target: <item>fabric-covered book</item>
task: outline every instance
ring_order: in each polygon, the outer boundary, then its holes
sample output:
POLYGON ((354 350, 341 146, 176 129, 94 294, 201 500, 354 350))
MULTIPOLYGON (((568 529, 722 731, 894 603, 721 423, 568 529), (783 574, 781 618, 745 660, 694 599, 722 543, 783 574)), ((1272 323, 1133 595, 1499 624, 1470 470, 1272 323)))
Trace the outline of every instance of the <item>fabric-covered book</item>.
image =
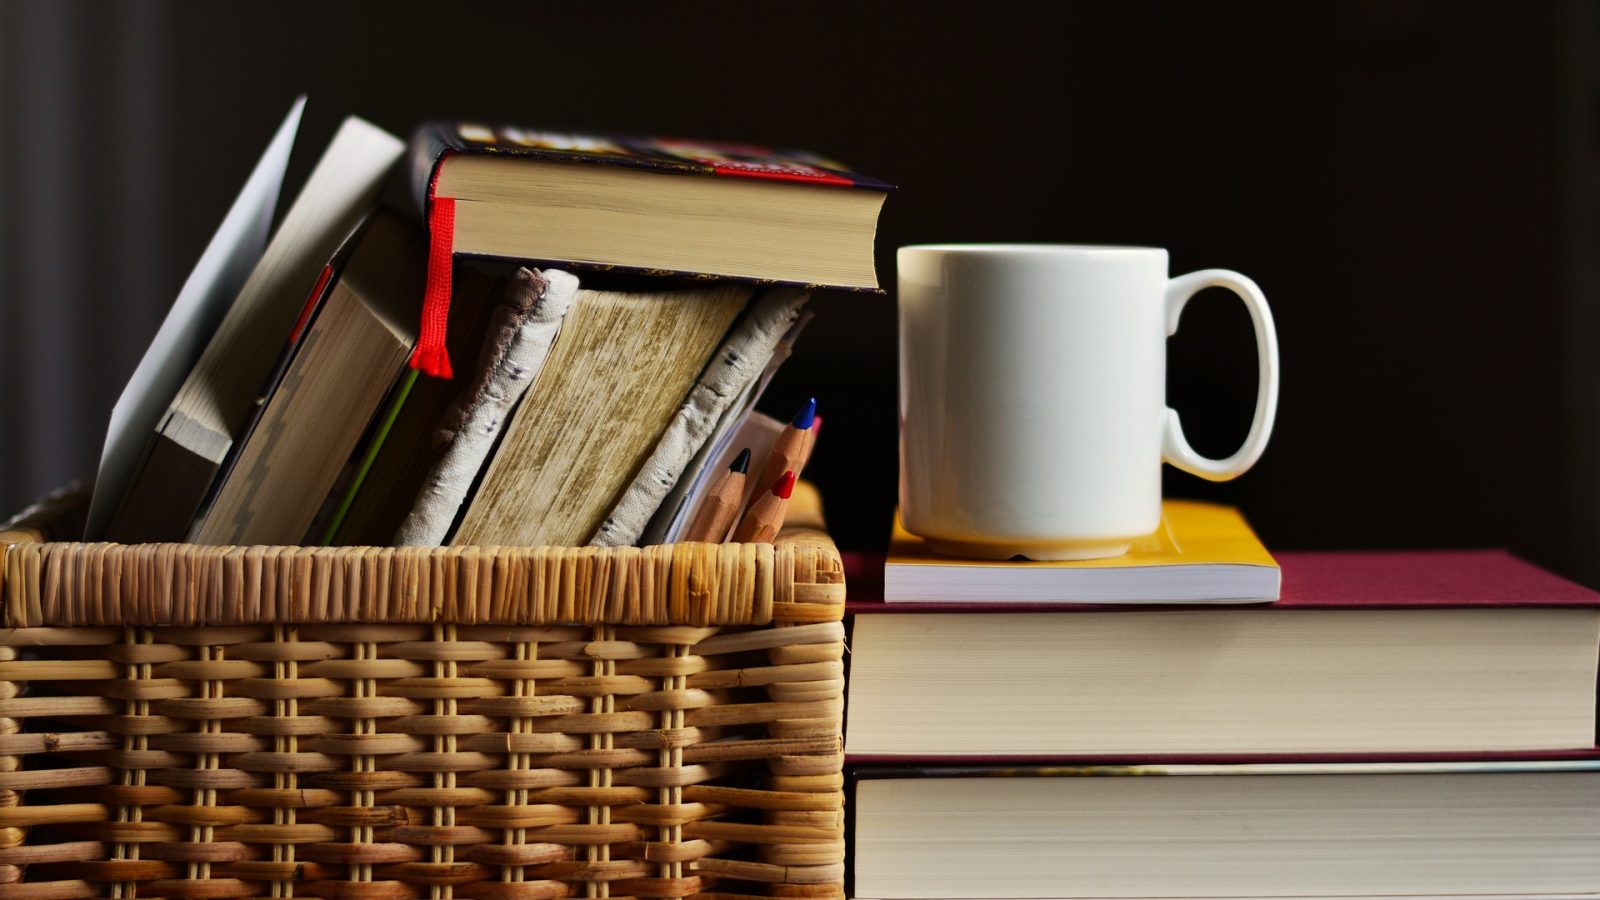
POLYGON ((743 145, 661 138, 588 135, 437 121, 419 128, 411 140, 409 176, 403 198, 425 222, 430 235, 429 280, 422 335, 413 364, 427 373, 448 376, 451 370, 443 339, 451 283, 450 268, 455 254, 545 262, 565 267, 632 270, 643 273, 877 291, 873 243, 878 215, 890 186, 811 153, 743 145))
POLYGON ((679 290, 645 292, 578 289, 548 357, 510 419, 468 502, 450 542, 455 545, 577 546, 590 542, 654 451, 661 436, 754 293, 747 285, 722 284, 679 290))

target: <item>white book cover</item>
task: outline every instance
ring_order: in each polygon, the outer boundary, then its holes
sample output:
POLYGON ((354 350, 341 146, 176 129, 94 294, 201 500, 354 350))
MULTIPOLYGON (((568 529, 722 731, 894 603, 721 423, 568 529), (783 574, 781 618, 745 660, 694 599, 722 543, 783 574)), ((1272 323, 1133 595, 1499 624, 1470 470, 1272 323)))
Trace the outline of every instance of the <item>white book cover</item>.
POLYGON ((304 94, 295 101, 181 289, 157 333, 112 410, 88 515, 86 534, 90 539, 103 534, 136 468, 144 448, 165 410, 264 252, 291 151, 306 102, 304 94))

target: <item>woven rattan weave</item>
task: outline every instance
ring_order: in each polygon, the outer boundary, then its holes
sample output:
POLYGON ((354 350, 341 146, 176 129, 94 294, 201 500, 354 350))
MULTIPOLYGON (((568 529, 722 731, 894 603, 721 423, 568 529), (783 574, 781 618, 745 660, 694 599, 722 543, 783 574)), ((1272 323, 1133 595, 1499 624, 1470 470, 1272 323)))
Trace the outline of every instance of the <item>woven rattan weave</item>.
POLYGON ((0 632, 0 898, 480 898, 759 896, 842 898, 843 575, 837 552, 802 499, 798 521, 772 545, 687 544, 643 549, 343 549, 128 546, 51 541, 50 523, 70 519, 71 503, 53 503, 1 535, 5 630, 0 632))

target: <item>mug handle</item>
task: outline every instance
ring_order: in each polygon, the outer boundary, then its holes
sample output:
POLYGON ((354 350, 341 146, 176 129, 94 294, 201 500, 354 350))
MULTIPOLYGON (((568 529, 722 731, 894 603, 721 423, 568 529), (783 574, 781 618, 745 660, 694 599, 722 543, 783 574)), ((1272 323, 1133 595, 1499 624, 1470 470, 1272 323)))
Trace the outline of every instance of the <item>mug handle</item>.
POLYGON ((1175 410, 1167 408, 1162 452, 1164 461, 1188 473, 1213 481, 1230 480, 1244 473, 1257 461, 1265 447, 1274 424, 1279 390, 1279 357, 1273 319, 1265 297, 1253 280, 1239 273, 1224 269, 1205 269, 1170 279, 1165 293, 1166 330, 1169 337, 1177 332, 1182 312, 1190 298, 1200 290, 1211 287, 1228 288, 1246 305, 1253 323, 1259 364, 1257 399, 1252 424, 1242 445, 1232 456, 1218 460, 1199 455, 1188 443, 1175 410))

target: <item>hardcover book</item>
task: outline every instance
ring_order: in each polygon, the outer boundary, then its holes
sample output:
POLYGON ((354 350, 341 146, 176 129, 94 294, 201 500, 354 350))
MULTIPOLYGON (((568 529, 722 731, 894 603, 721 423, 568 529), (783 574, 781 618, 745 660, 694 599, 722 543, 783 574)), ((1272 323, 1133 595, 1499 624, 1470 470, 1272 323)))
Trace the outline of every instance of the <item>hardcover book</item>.
MULTIPOLYGON (((427 224, 431 244, 426 319, 443 323, 448 313, 451 258, 457 254, 535 261, 568 266, 871 291, 879 289, 873 258, 877 216, 890 187, 809 152, 664 138, 587 135, 436 121, 422 126, 411 139, 408 200, 427 224)), ((426 327, 413 364, 430 374, 448 375, 451 369, 442 339, 432 340, 426 327)))
MULTIPOLYGON (((474 371, 452 381, 421 377, 418 371, 409 369, 391 401, 393 416, 389 428, 376 432, 366 448, 373 459, 365 471, 354 470, 338 505, 321 525, 319 544, 382 546, 394 544, 398 527, 412 507, 419 488, 449 446, 438 435, 441 422, 463 388, 474 383, 474 371)), ((453 355, 469 364, 480 352, 506 288, 505 282, 473 267, 460 267, 456 274, 449 336, 453 355)))
MULTIPOLYGON (((1516 753, 1583 749, 1594 745, 1597 659, 1600 655, 1600 596, 1500 551, 1439 551, 1415 553, 1282 553, 1283 591, 1277 604, 1242 607, 853 602, 852 665, 848 689, 846 752, 858 761, 893 759, 1140 759, 1214 756, 1516 753)), ((865 579, 849 578, 856 596, 871 588, 865 579)))
POLYGON ((313 521, 380 404, 402 370, 415 341, 417 302, 422 280, 423 245, 414 225, 401 217, 380 213, 368 223, 333 286, 306 328, 305 335, 256 424, 242 440, 214 500, 194 525, 192 540, 204 544, 299 544, 305 540, 313 521))
POLYGON ((963 768, 858 770, 853 773, 853 897, 892 900, 908 898, 1206 898, 1594 897, 1600 890, 1600 763, 1592 749, 1584 759, 1527 762, 1065 767, 1022 769, 963 768))

